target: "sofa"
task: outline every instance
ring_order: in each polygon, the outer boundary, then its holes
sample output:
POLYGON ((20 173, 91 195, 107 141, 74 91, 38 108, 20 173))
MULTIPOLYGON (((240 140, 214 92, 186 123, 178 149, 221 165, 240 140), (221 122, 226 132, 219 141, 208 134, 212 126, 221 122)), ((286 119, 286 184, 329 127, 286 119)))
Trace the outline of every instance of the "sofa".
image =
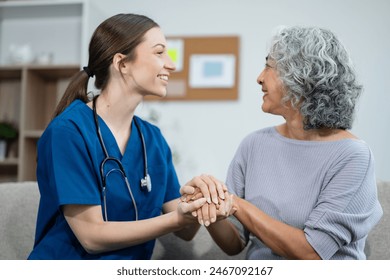
MULTIPOLYGON (((39 192, 36 182, 22 182, 18 183, 0 183, 0 260, 21 260, 26 259, 33 246, 37 211, 39 199, 39 192)), ((193 240, 189 241, 184 241, 171 234, 165 235, 157 239, 155 250, 152 258, 155 260, 165 259, 172 260, 214 260, 237 259, 245 259, 245 250, 240 254, 233 256, 228 256, 213 242, 206 229, 202 227, 193 240)), ((378 195, 384 211, 384 215, 380 222, 369 235, 365 248, 368 260, 390 260, 390 182, 378 182, 378 195)))

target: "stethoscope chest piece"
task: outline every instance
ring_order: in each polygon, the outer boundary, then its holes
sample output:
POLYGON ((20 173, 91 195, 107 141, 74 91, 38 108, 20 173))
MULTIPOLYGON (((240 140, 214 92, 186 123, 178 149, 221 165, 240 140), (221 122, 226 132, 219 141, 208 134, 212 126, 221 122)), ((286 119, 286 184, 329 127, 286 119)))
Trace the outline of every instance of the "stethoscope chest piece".
POLYGON ((151 192, 152 188, 151 178, 150 177, 148 173, 147 173, 145 177, 142 179, 141 180, 141 189, 145 189, 145 187, 148 192, 151 192))

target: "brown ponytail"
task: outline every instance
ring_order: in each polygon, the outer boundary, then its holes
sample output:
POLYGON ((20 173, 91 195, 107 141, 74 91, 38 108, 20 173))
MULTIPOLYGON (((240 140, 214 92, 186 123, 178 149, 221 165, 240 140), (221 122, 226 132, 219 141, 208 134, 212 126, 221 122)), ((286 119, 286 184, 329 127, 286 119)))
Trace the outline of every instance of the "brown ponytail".
POLYGON ((89 77, 87 73, 83 70, 82 70, 77 73, 73 75, 67 88, 66 89, 64 94, 56 108, 54 113, 53 118, 57 116, 63 112, 74 100, 79 99, 86 103, 88 101, 87 90, 89 77))

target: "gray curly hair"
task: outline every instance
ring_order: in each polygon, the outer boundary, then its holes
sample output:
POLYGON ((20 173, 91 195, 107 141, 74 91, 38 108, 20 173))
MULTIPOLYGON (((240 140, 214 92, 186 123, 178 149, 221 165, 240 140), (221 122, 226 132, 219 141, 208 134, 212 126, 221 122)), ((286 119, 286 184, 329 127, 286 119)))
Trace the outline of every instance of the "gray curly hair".
POLYGON ((331 31, 314 27, 284 27, 279 30, 272 40, 268 58, 274 60, 276 64, 276 70, 284 85, 286 92, 282 102, 290 102, 294 107, 299 109, 303 117, 304 130, 327 128, 350 129, 352 126, 356 102, 362 91, 362 86, 356 82, 356 75, 350 58, 345 48, 331 31))

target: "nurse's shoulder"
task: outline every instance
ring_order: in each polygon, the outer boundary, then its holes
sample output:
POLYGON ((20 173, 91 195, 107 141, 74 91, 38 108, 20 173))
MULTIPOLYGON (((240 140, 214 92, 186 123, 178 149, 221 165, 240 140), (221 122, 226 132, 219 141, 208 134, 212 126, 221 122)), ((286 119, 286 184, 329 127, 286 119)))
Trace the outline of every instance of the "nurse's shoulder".
POLYGON ((45 130, 41 138, 44 138, 54 133, 64 135, 64 137, 69 134, 80 134, 83 130, 94 128, 93 124, 93 112, 82 100, 76 99, 59 115, 52 119, 45 130))

